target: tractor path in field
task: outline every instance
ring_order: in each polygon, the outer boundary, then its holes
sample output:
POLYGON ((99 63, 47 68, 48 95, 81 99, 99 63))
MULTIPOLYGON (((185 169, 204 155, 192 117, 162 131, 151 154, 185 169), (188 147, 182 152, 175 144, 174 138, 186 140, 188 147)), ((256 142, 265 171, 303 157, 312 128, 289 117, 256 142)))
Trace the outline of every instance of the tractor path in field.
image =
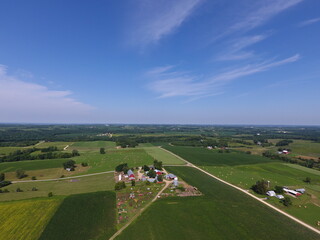
POLYGON ((114 171, 105 171, 107 172, 102 172, 89 174, 76 176, 60 178, 52 179, 35 180, 30 180, 16 181, 12 181, 12 183, 20 183, 35 182, 39 182, 54 181, 70 179, 86 177, 98 175, 112 173, 114 173, 114 171))
POLYGON ((129 222, 125 225, 114 234, 109 240, 113 240, 114 239, 124 231, 135 219, 141 215, 143 211, 149 207, 152 203, 156 201, 164 190, 169 186, 171 182, 164 179, 165 185, 158 193, 144 208, 140 209, 140 211, 128 221, 129 222))
POLYGON ((284 215, 298 223, 303 226, 319 234, 320 234, 320 231, 317 229, 309 225, 295 217, 294 217, 287 213, 264 201, 264 200, 257 197, 246 190, 241 188, 226 181, 219 178, 214 175, 209 173, 197 166, 191 163, 179 156, 165 149, 160 147, 163 150, 169 153, 186 162, 186 165, 175 165, 178 166, 187 166, 195 168, 213 178, 242 192, 248 195, 258 201, 266 205, 276 211, 284 215))

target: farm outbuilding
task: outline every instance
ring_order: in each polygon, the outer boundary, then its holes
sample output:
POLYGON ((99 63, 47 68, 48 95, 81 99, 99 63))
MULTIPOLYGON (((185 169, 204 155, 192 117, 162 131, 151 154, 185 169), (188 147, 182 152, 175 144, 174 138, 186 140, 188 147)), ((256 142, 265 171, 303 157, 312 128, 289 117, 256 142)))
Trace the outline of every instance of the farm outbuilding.
POLYGON ((176 176, 175 175, 170 173, 171 174, 168 174, 164 177, 167 179, 168 179, 172 180, 176 178, 176 176))
POLYGON ((304 194, 305 193, 305 189, 301 188, 302 189, 297 189, 294 191, 304 194))
POLYGON ((267 191, 266 195, 267 193, 267 195, 272 197, 276 196, 276 193, 273 191, 267 191))

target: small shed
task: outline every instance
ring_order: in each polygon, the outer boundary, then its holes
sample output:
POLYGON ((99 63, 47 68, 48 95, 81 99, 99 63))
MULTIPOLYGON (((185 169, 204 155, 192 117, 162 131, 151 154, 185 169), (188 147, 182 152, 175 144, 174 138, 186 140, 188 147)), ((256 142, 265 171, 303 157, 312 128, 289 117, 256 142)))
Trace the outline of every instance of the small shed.
POLYGON ((266 194, 271 197, 275 197, 276 195, 277 194, 273 191, 267 191, 267 193, 266 194))
POLYGON ((282 195, 277 195, 275 196, 279 199, 284 199, 284 196, 282 195))

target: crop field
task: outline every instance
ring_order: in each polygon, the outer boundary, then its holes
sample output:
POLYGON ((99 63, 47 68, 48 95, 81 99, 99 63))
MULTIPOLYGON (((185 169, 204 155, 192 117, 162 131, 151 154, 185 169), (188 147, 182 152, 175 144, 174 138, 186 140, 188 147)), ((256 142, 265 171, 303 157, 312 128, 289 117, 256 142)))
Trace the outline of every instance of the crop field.
POLYGON ((145 164, 149 165, 153 163, 153 158, 147 154, 145 150, 141 149, 120 149, 118 150, 112 150, 106 151, 106 154, 100 154, 99 151, 91 152, 84 152, 78 157, 73 159, 78 163, 87 162, 91 168, 85 173, 93 173, 114 170, 116 166, 122 163, 128 163, 129 167, 141 166, 145 164))
POLYGON ((11 192, 7 193, 0 193, 0 201, 5 201, 23 199, 38 197, 46 197, 50 191, 55 195, 67 195, 83 193, 89 192, 104 191, 114 190, 114 173, 109 173, 105 174, 98 175, 79 178, 62 180, 56 181, 40 182, 36 182, 18 183, 13 184, 1 189, 7 189, 11 192), (18 187, 24 191, 22 192, 15 192, 18 187), (32 187, 36 187, 39 191, 32 191, 32 187))
POLYGON ((22 169, 26 171, 32 170, 36 170, 54 168, 59 168, 63 166, 63 162, 67 161, 69 159, 50 159, 46 160, 34 160, 28 161, 10 162, 6 162, 0 163, 0 172, 13 172, 17 170, 18 169, 22 169))
POLYGON ((55 198, 47 200, 36 200, 16 201, 12 202, 0 203, 0 240, 33 240, 38 239, 47 224, 51 218, 54 214, 60 203, 60 200, 55 198))
POLYGON ((76 239, 76 240, 99 239, 107 239, 112 236, 116 230, 115 223, 116 219, 115 204, 115 192, 94 192, 96 193, 91 193, 72 195, 64 199, 60 206, 44 230, 39 240, 71 240, 76 239))
POLYGON ((144 150, 155 159, 159 160, 157 161, 162 161, 164 165, 184 165, 185 163, 185 162, 173 155, 169 153, 158 147, 145 147, 144 150))
POLYGON ((174 173, 185 180, 190 184, 197 187, 205 195, 198 197, 183 197, 185 198, 174 197, 158 200, 154 203, 135 221, 116 239, 139 239, 142 233, 144 239, 242 239, 262 239, 303 239, 307 240, 312 239, 318 239, 318 235, 258 202, 243 193, 216 180, 193 168, 187 167, 167 167, 167 170, 174 173))
POLYGON ((222 165, 232 166, 248 164, 253 164, 271 162, 275 161, 261 156, 235 152, 227 153, 220 153, 216 150, 209 150, 204 148, 192 147, 185 147, 165 145, 164 148, 178 155, 196 165, 201 166, 209 166, 213 165, 218 166, 224 166, 222 165))

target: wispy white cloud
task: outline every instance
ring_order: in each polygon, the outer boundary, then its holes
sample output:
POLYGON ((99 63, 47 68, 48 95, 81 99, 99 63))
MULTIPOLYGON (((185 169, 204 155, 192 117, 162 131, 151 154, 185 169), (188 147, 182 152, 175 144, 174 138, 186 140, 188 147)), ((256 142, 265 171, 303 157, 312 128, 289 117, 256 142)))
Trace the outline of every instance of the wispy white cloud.
POLYGON ((244 18, 236 23, 230 27, 226 33, 230 33, 236 31, 248 31, 260 26, 265 23, 269 20, 276 15, 293 6, 303 1, 304 0, 271 0, 267 1, 260 1, 260 3, 247 14, 244 18))
POLYGON ((247 48, 267 38, 268 35, 255 35, 253 36, 247 36, 239 38, 232 40, 230 46, 223 53, 218 56, 217 60, 241 60, 249 58, 254 56, 254 52, 253 51, 245 50, 247 48))
POLYGON ((309 25, 319 22, 320 22, 320 16, 319 18, 315 18, 304 21, 298 24, 299 27, 303 27, 309 25))
POLYGON ((153 70, 148 72, 147 76, 153 80, 149 85, 150 89, 160 95, 159 98, 164 98, 181 96, 186 97, 191 97, 191 99, 196 99, 200 97, 205 97, 220 94, 223 92, 222 87, 231 81, 242 77, 269 70, 269 69, 299 60, 300 56, 297 54, 293 56, 279 61, 267 61, 257 64, 247 65, 240 68, 236 68, 208 78, 202 78, 186 72, 172 71, 173 67, 163 67, 161 72, 158 67, 156 71, 153 70))
POLYGON ((88 121, 88 116, 94 107, 80 102, 71 97, 72 92, 68 91, 57 91, 48 89, 47 87, 42 85, 24 81, 7 73, 7 67, 3 65, 0 65, 0 110, 1 114, 0 118, 0 122, 83 122, 88 121))
POLYGON ((136 44, 146 44, 158 42, 162 38, 167 35, 172 33, 193 13, 195 9, 203 0, 185 0, 165 1, 161 0, 153 1, 145 1, 141 0, 137 3, 140 5, 139 18, 136 25, 133 30, 133 37, 132 41, 136 44))

